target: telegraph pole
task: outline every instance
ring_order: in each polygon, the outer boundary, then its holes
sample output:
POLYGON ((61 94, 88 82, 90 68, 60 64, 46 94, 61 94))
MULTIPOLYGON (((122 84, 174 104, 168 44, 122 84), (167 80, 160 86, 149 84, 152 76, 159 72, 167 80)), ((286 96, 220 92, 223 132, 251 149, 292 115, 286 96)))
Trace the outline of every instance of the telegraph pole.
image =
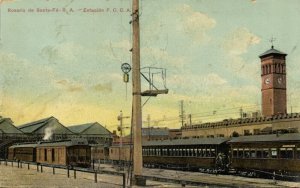
POLYGON ((181 120, 181 127, 183 127, 184 123, 185 116, 184 105, 184 101, 182 100, 180 100, 180 110, 179 114, 181 114, 179 116, 181 120))
POLYGON ((150 129, 150 115, 149 113, 147 117, 148 125, 148 140, 150 140, 150 134, 151 136, 150 132, 151 134, 150 129))
POLYGON ((123 153, 122 149, 123 143, 122 139, 123 137, 123 119, 126 118, 131 118, 128 116, 123 116, 122 110, 121 112, 120 110, 120 114, 117 118, 119 122, 120 120, 120 125, 118 127, 118 131, 120 131, 120 135, 119 146, 119 165, 121 165, 121 157, 123 157, 123 153))
POLYGON ((134 149, 133 154, 133 171, 134 179, 133 184, 142 186, 146 184, 146 180, 141 177, 142 173, 143 164, 142 157, 142 121, 141 98, 141 90, 140 67, 140 39, 139 16, 139 0, 132 0, 132 19, 131 24, 132 22, 133 35, 132 44, 133 42, 132 51, 132 85, 133 99, 132 103, 133 103, 132 115, 133 137, 134 140, 133 145, 134 149))

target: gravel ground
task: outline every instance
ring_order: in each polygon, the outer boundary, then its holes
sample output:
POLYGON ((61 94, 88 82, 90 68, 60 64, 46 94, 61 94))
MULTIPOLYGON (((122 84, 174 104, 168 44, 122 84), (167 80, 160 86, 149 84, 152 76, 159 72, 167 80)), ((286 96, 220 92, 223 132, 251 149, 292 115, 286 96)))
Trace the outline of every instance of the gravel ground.
MULTIPOLYGON (((122 187, 122 177, 113 175, 103 174, 98 174, 97 179, 97 183, 94 182, 95 180, 94 174, 76 171, 76 180, 74 177, 74 171, 70 169, 70 178, 67 177, 67 170, 63 169, 56 169, 53 176, 53 168, 43 167, 43 173, 37 171, 35 165, 31 165, 29 171, 27 168, 27 164, 20 168, 18 168, 16 162, 12 168, 10 161, 6 167, 3 163, 0 166, 0 188, 40 188, 40 187, 45 188, 92 188, 96 187, 107 188, 117 188, 122 187)), ((276 181, 275 185, 273 180, 260 179, 256 178, 247 178, 234 176, 205 174, 197 172, 188 172, 169 170, 143 168, 143 175, 148 176, 152 176, 175 179, 178 180, 189 180, 202 182, 212 184, 235 185, 238 187, 250 187, 248 186, 257 187, 300 187, 300 182, 294 182, 276 181)), ((183 187, 182 185, 170 183, 165 183, 147 180, 147 187, 160 188, 178 188, 183 187)), ((100 170, 115 171, 119 171, 111 165, 105 165, 101 164, 100 167, 96 165, 96 169, 100 170)), ((184 186, 188 188, 194 188, 200 186, 184 186)), ((210 188, 214 188, 218 186, 208 186, 210 188)), ((140 188, 137 186, 133 186, 131 187, 140 188)), ((223 187, 222 185, 217 187, 223 187)))
MULTIPOLYGON (((10 161, 6 167, 3 163, 0 166, 0 188, 99 188, 97 187, 106 188, 118 188, 122 187, 122 177, 113 175, 102 174, 98 174, 97 179, 97 183, 95 183, 95 179, 94 174, 82 172, 76 172, 76 179, 74 179, 74 171, 70 169, 70 178, 67 177, 67 170, 63 169, 55 169, 55 173, 53 176, 53 168, 43 167, 43 174, 41 171, 37 172, 35 165, 31 165, 29 171, 27 168, 27 164, 22 166, 24 168, 18 168, 16 162, 12 168, 10 161)), ((182 186, 170 183, 164 183, 152 181, 147 181, 147 187, 156 188, 164 187, 169 188, 179 188, 182 186)), ((108 165, 107 167, 102 167, 101 169, 116 171, 115 169, 108 165)), ((134 186, 132 187, 138 188, 138 186, 134 186)), ((188 187, 193 187, 191 186, 185 186, 188 187)))

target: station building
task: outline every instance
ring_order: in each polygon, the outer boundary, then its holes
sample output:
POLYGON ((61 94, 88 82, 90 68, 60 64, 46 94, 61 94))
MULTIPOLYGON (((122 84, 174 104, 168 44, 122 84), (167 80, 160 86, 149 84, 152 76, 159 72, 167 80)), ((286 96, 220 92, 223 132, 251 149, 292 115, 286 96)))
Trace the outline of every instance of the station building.
POLYGON ((295 113, 287 114, 287 96, 286 92, 287 88, 286 73, 286 54, 277 50, 272 46, 271 48, 259 56, 261 61, 261 77, 262 115, 261 117, 232 119, 226 119, 222 121, 216 122, 198 124, 183 126, 182 129, 182 137, 233 137, 241 135, 251 135, 266 134, 282 132, 299 132, 300 128, 300 113, 295 113))

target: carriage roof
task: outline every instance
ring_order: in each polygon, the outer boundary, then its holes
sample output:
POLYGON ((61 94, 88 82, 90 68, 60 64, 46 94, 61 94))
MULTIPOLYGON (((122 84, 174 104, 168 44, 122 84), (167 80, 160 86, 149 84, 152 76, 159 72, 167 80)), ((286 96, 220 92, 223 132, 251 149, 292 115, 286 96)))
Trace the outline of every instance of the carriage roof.
POLYGON ((164 140, 148 141, 143 143, 143 146, 166 146, 173 145, 171 146, 184 145, 219 145, 228 141, 230 139, 228 138, 221 137, 217 138, 194 138, 178 139, 168 140, 164 140))

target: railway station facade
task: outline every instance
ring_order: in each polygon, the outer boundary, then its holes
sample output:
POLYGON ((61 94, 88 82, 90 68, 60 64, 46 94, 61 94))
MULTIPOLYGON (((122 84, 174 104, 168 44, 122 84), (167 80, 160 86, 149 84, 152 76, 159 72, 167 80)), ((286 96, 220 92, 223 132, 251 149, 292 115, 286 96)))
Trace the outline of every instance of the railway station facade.
POLYGON ((286 54, 277 50, 273 47, 260 55, 259 57, 261 61, 261 98, 262 103, 261 105, 262 113, 261 117, 232 119, 224 119, 223 121, 199 124, 183 126, 182 129, 182 137, 235 137, 241 135, 251 135, 266 134, 282 132, 284 133, 289 132, 299 132, 300 128, 300 113, 287 113, 287 96, 286 92, 287 88, 286 69, 286 54))

